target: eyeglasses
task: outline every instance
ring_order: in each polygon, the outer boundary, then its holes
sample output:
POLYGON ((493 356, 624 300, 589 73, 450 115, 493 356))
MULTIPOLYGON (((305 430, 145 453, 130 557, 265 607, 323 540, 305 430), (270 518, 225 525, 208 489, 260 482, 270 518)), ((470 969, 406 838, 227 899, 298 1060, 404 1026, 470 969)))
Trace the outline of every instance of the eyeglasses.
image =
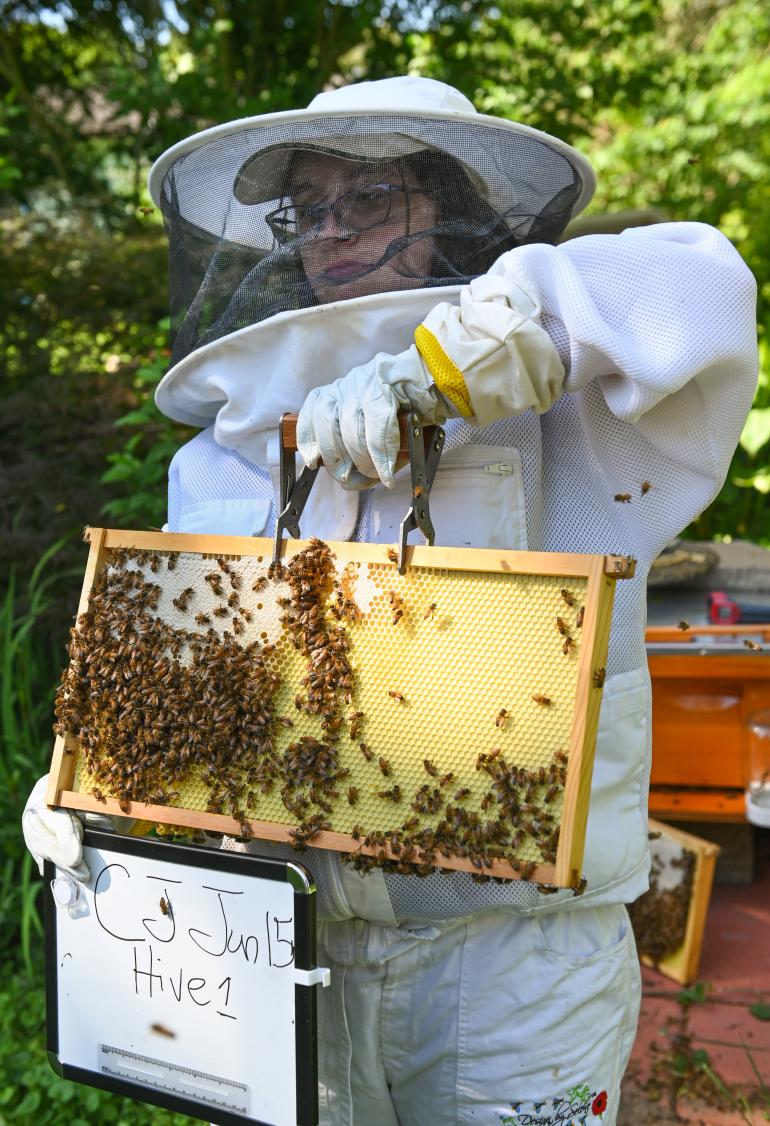
POLYGON ((388 183, 356 187, 338 197, 330 203, 295 204, 282 206, 267 214, 266 221, 279 244, 290 244, 320 228, 327 215, 332 215, 338 228, 356 233, 402 219, 406 216, 408 208, 407 193, 425 195, 420 189, 388 183))

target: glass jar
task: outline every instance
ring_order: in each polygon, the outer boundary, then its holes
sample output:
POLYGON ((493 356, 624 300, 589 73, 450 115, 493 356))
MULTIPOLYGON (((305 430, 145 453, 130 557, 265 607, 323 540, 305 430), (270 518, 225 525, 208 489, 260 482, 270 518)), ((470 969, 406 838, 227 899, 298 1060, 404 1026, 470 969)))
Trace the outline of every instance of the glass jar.
POLYGON ((746 789, 746 814, 750 823, 770 828, 770 709, 765 709, 749 715, 745 722, 744 761, 744 777, 746 789))

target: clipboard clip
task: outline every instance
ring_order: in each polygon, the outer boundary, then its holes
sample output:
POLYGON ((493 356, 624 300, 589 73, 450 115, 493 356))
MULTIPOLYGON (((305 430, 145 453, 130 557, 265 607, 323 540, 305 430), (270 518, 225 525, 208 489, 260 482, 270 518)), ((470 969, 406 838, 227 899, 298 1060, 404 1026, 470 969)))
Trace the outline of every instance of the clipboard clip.
POLYGON ((329 986, 331 974, 330 969, 325 967, 317 967, 307 970, 303 969, 299 969, 295 966, 293 972, 294 982, 298 985, 311 987, 319 984, 325 988, 329 986))

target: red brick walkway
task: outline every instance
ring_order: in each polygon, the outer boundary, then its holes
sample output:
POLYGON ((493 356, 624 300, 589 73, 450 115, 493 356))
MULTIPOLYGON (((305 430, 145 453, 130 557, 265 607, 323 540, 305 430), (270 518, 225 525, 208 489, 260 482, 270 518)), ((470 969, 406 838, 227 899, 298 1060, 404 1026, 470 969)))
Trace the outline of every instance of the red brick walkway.
POLYGON ((770 1003, 770 834, 762 835, 755 880, 750 886, 716 885, 713 890, 706 926, 698 985, 691 993, 692 1003, 683 1004, 682 988, 652 969, 643 970, 644 991, 639 1030, 623 1092, 620 1126, 690 1122, 713 1126, 766 1123, 770 1118, 770 1021, 757 1019, 749 1007, 758 1003, 770 1003))

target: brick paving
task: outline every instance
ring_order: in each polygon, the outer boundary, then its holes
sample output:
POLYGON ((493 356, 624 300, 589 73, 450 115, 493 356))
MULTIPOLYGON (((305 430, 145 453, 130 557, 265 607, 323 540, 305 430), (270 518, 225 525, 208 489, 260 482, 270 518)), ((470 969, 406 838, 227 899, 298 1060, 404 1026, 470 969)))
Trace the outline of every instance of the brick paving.
POLYGON ((755 877, 750 885, 716 885, 713 890, 706 925, 697 987, 690 1004, 682 1004, 682 987, 652 969, 643 969, 643 1000, 638 1034, 624 1086, 619 1126, 668 1126, 679 1122, 710 1126, 757 1126, 770 1120, 770 1022, 751 1014, 751 1006, 759 1003, 770 1004, 770 833, 761 833, 755 877))

